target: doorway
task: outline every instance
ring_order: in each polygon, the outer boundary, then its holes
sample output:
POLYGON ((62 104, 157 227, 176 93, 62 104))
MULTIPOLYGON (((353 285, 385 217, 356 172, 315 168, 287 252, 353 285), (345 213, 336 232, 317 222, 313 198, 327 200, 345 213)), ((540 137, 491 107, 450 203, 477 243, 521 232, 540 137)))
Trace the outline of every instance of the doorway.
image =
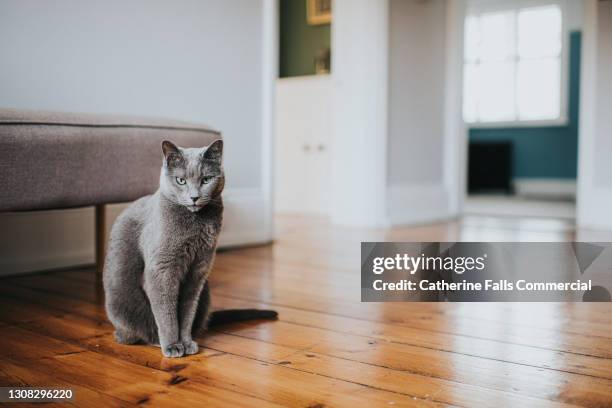
POLYGON ((279 77, 276 82, 276 107, 275 176, 274 209, 277 214, 296 214, 329 215, 330 178, 330 142, 332 129, 331 116, 331 94, 332 90, 331 69, 331 1, 280 0, 279 5, 279 77))
POLYGON ((578 145, 581 43, 581 21, 576 8, 567 7, 565 2, 526 3, 498 2, 494 5, 468 1, 464 23, 463 88, 462 114, 467 128, 467 175, 464 214, 524 217, 548 217, 575 220, 575 212, 578 145))

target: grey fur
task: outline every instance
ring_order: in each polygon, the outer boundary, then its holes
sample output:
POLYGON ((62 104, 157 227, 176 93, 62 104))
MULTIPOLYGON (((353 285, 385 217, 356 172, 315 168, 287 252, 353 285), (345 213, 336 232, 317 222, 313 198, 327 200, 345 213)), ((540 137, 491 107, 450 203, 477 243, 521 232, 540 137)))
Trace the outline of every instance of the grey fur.
POLYGON ((104 284, 107 314, 115 329, 115 337, 118 342, 128 344, 143 342, 160 346, 164 357, 176 357, 197 353, 198 347, 191 337, 201 328, 205 328, 209 313, 210 296, 207 278, 213 265, 218 236, 221 228, 223 206, 221 196, 224 184, 222 161, 223 141, 217 140, 207 147, 199 149, 178 147, 166 141, 161 145, 164 155, 159 188, 155 193, 135 201, 118 217, 112 229, 104 269, 104 284))

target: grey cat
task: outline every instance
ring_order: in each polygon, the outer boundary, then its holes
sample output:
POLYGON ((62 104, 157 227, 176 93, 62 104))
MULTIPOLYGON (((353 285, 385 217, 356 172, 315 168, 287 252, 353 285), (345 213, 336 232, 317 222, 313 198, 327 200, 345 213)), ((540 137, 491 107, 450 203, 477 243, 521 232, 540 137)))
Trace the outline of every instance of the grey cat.
POLYGON ((167 141, 162 142, 163 159, 159 188, 154 194, 143 197, 131 204, 116 220, 112 228, 103 274, 107 316, 115 328, 115 339, 122 344, 146 343, 160 346, 164 357, 177 357, 197 353, 199 347, 193 338, 197 331, 208 326, 234 321, 262 318, 276 318, 276 312, 256 309, 228 310, 209 313, 210 293, 207 279, 212 267, 222 220, 223 207, 221 195, 224 185, 224 174, 222 166, 223 141, 219 140, 204 148, 180 148, 167 141))

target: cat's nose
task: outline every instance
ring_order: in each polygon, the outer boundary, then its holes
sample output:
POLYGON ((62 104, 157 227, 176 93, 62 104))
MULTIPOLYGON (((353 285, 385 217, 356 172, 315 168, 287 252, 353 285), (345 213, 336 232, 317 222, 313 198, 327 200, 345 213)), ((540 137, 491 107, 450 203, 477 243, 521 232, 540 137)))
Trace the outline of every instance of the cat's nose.
POLYGON ((192 200, 194 204, 196 203, 199 198, 200 197, 191 197, 192 200))

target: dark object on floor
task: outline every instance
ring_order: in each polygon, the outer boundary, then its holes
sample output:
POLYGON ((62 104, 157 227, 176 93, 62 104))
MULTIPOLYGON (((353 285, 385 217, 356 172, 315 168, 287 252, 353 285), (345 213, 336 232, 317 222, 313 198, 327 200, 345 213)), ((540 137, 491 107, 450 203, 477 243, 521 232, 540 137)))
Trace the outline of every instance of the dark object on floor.
POLYGON ((228 310, 221 310, 212 312, 208 322, 208 327, 212 327, 220 325, 243 321, 259 319, 277 319, 278 313, 272 310, 248 309, 230 309, 228 310))
POLYGON ((468 193, 495 192, 503 192, 511 195, 513 191, 512 186, 512 143, 508 141, 500 142, 470 142, 469 146, 468 173, 468 193))

